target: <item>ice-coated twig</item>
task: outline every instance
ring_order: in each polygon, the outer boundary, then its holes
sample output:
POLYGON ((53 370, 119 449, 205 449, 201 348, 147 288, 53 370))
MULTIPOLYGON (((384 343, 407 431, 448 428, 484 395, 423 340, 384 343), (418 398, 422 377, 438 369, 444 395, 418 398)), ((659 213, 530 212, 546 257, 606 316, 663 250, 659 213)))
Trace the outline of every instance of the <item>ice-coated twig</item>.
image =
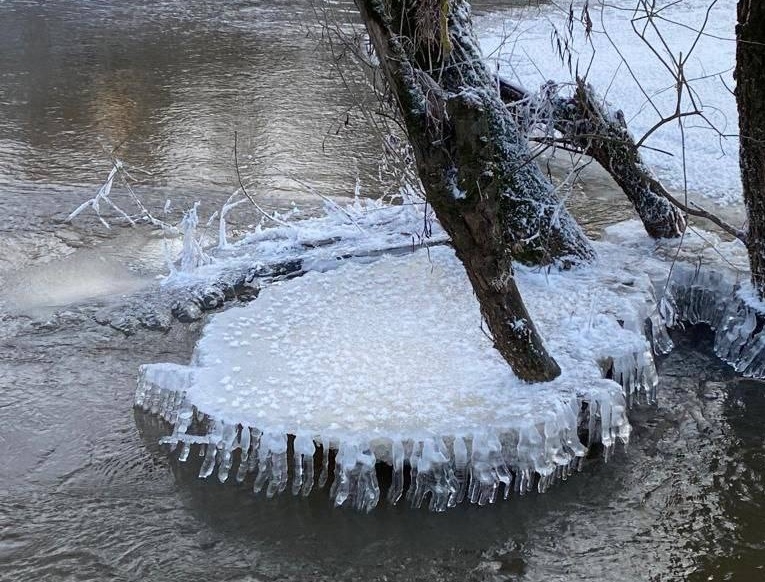
POLYGON ((136 226, 137 220, 145 220, 154 226, 161 228, 165 234, 177 235, 179 232, 177 228, 153 216, 143 203, 130 184, 131 175, 125 170, 124 162, 113 157, 111 170, 106 180, 99 189, 96 196, 84 202, 68 215, 65 221, 70 222, 88 208, 92 208, 99 220, 106 229, 111 228, 110 223, 101 215, 101 204, 103 203, 107 205, 132 226, 136 226), (139 211, 136 217, 131 216, 114 202, 110 196, 116 177, 119 177, 139 211))
POLYGON ((221 208, 219 215, 219 226, 218 249, 222 250, 228 248, 229 245, 227 240, 226 225, 226 216, 231 210, 248 201, 244 200, 233 201, 236 196, 241 193, 241 189, 237 189, 226 201, 221 208))
POLYGON ((275 214, 270 214, 263 209, 247 191, 242 179, 239 169, 238 160, 238 133, 234 131, 234 155, 235 169, 240 189, 245 196, 262 216, 282 226, 290 228, 292 227, 289 223, 282 220, 275 214))
POLYGON ((185 212, 181 224, 181 228, 183 235, 183 247, 179 258, 181 272, 188 272, 192 271, 201 265, 208 264, 212 261, 210 256, 206 254, 200 240, 198 239, 196 230, 199 222, 197 211, 200 203, 196 201, 192 208, 185 212))
POLYGON ((118 164, 115 162, 106 180, 99 190, 96 196, 83 203, 79 206, 66 218, 66 222, 70 222, 86 209, 89 207, 92 208, 101 223, 108 229, 110 226, 106 220, 101 216, 100 209, 100 201, 107 202, 113 183, 114 179, 118 171, 118 164))

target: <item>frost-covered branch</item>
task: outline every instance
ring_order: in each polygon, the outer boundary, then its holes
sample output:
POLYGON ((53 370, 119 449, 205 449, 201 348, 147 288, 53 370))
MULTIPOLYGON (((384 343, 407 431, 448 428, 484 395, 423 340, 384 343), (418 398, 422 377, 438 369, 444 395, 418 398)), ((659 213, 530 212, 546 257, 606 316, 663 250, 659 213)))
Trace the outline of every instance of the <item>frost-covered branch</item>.
POLYGON ((501 96, 514 113, 522 117, 527 125, 538 124, 549 135, 556 130, 560 135, 555 141, 592 157, 611 175, 630 200, 651 236, 662 238, 678 237, 685 229, 685 220, 681 212, 708 220, 729 234, 746 243, 746 233, 697 205, 685 204, 672 195, 644 162, 639 152, 640 146, 633 138, 620 111, 611 110, 601 98, 597 96, 591 86, 580 80, 572 97, 559 96, 555 84, 547 84, 543 104, 531 92, 502 78, 498 78, 501 96))
POLYGON ((133 189, 130 183, 131 178, 120 159, 112 158, 112 168, 106 180, 94 197, 84 202, 67 216, 66 222, 70 222, 88 208, 92 209, 101 223, 108 229, 110 225, 101 213, 101 203, 111 208, 131 226, 135 226, 138 221, 145 221, 162 229, 166 232, 175 234, 179 232, 177 228, 153 216, 151 212, 147 209, 133 189), (117 177, 121 179, 129 194, 131 199, 140 212, 135 216, 131 216, 113 201, 110 197, 114 182, 117 177))

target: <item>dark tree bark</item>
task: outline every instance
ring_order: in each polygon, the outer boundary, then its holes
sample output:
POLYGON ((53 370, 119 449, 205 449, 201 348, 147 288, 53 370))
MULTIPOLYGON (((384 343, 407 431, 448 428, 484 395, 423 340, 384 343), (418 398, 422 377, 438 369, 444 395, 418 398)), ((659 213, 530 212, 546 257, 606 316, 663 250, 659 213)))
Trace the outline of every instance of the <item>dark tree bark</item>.
POLYGON ((739 0, 738 7, 736 80, 737 80, 736 94, 738 107, 741 142, 740 155, 744 200, 747 208, 748 220, 748 249, 753 283, 761 298, 765 298, 765 3, 761 0, 739 0))
POLYGON ((530 381, 548 381, 561 373, 557 364, 547 352, 526 310, 514 280, 513 259, 528 264, 570 266, 594 257, 588 240, 556 195, 553 188, 531 158, 525 138, 497 94, 494 78, 484 66, 471 24, 466 0, 355 0, 380 60, 380 65, 404 119, 426 196, 464 265, 496 347, 520 378, 530 381))
MULTIPOLYGON (((562 134, 562 140, 567 146, 575 148, 590 156, 606 170, 621 188, 634 207, 648 234, 655 238, 675 238, 681 236, 687 223, 681 211, 667 198, 668 193, 644 162, 622 116, 606 107, 591 86, 579 79, 574 96, 569 98, 552 95, 549 101, 554 129, 562 134)), ((500 78, 500 92, 503 100, 512 107, 521 102, 528 102, 532 96, 524 90, 500 78)), ((537 112, 521 108, 517 114, 534 116, 537 112)))

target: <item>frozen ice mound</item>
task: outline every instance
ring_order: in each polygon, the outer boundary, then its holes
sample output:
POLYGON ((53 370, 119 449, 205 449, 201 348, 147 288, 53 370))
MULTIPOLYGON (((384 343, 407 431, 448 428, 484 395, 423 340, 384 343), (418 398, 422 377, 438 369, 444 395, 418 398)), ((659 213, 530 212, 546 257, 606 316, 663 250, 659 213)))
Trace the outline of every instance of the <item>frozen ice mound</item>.
POLYGON ((661 294, 660 311, 662 319, 669 328, 687 323, 694 325, 700 323, 708 324, 715 331, 714 348, 717 355, 745 377, 765 378, 765 304, 758 299, 751 285, 747 251, 740 241, 723 242, 713 233, 689 230, 682 241, 663 240, 651 241, 644 236, 636 222, 630 221, 607 228, 604 238, 642 257, 641 262, 645 269, 653 274, 657 290, 661 294))
MULTIPOLYGON (((606 456, 617 441, 627 442, 630 432, 627 411, 630 398, 654 399, 657 382, 653 353, 672 349, 666 326, 703 320, 717 327, 720 349, 753 372, 763 369, 762 340, 757 334, 757 304, 745 301, 740 274, 729 266, 741 262, 741 250, 723 243, 710 254, 701 239, 689 238, 678 251, 674 242, 649 240, 638 223, 625 223, 608 230, 594 265, 564 272, 518 267, 517 278, 523 299, 563 374, 553 382, 528 385, 514 376, 482 328, 479 309, 462 266, 448 246, 433 247, 398 256, 381 255, 333 262, 331 271, 322 260, 298 278, 266 284, 255 302, 214 315, 206 326, 190 365, 152 364, 141 367, 135 403, 173 424, 173 433, 163 439, 185 462, 194 446, 203 458, 199 476, 242 481, 253 475, 253 490, 271 497, 288 489, 297 496, 329 483, 332 502, 369 512, 382 496, 375 464, 387 462, 393 472, 387 498, 393 504, 404 500, 439 512, 464 501, 482 505, 536 488, 540 491, 575 471, 591 444, 602 443, 606 456), (315 475, 314 454, 322 460, 315 475)), ((323 247, 328 257, 337 256, 330 243, 323 247)))
MULTIPOLYGON (((254 488, 273 495, 286 489, 291 474, 293 492, 307 494, 313 486, 314 442, 322 443, 326 467, 328 450, 338 450, 331 495, 335 502, 369 510, 377 504, 380 493, 375 472, 376 461, 391 463, 394 473, 389 498, 396 502, 403 494, 405 463, 411 472, 410 501, 417 507, 427 498, 432 509, 442 510, 465 499, 482 505, 514 490, 545 489, 553 480, 567 476, 587 450, 578 433, 583 421, 590 439, 611 447, 616 440, 627 440, 630 429, 621 385, 603 378, 606 359, 635 385, 656 385, 652 359, 642 356, 650 349, 643 335, 624 328, 609 314, 593 312, 589 292, 572 293, 579 284, 557 274, 524 272, 524 293, 565 374, 546 385, 531 385, 517 380, 482 330, 480 314, 462 267, 450 249, 443 247, 399 257, 384 256, 371 264, 348 263, 330 272, 310 272, 300 278, 266 287, 254 303, 217 314, 206 327, 190 367, 161 364, 143 366, 136 403, 174 423, 174 432, 165 442, 181 444, 181 459, 188 457, 190 444, 207 445, 200 476, 209 476, 215 470, 222 481, 232 473, 233 450, 240 449, 237 479, 256 472, 254 488), (187 434, 193 418, 201 413, 207 418, 204 434, 187 434), (636 361, 645 363, 647 370, 636 370, 636 361)), ((628 304, 621 292, 608 294, 628 304)))

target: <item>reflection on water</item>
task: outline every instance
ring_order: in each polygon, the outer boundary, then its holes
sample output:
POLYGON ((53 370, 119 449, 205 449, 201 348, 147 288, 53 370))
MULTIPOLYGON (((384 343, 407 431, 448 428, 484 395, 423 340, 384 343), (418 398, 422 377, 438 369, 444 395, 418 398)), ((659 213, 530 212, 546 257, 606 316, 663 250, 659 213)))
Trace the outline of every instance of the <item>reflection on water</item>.
POLYGON ((233 189, 233 132, 239 133, 242 170, 257 192, 284 186, 282 176, 293 174, 330 195, 351 190, 357 174, 372 175, 378 152, 377 140, 362 128, 343 124, 353 102, 332 70, 332 53, 318 41, 313 12, 308 2, 276 2, 178 3, 150 1, 122 3, 91 0, 48 3, 11 1, 1 4, 0 56, 0 183, 7 186, 30 181, 67 184, 95 182, 103 175, 109 152, 118 145, 120 156, 151 174, 151 185, 185 186, 233 189))

